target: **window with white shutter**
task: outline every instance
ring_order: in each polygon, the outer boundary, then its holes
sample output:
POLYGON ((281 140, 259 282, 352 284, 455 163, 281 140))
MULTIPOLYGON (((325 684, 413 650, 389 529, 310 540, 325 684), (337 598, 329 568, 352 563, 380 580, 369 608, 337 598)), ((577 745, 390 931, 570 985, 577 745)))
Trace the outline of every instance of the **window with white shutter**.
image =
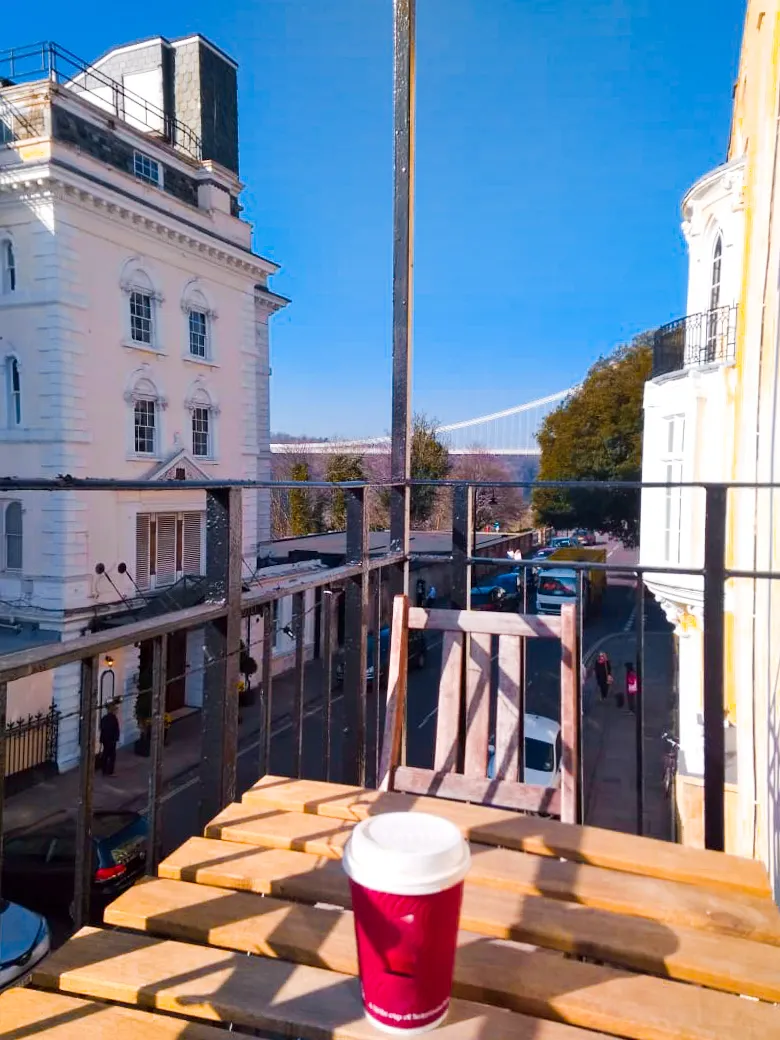
POLYGON ((201 561, 201 547, 202 513, 191 512, 183 514, 183 537, 182 570, 184 575, 198 575, 202 574, 201 561))
POLYGON ((202 534, 205 518, 203 513, 197 512, 186 513, 140 514, 136 516, 136 570, 135 579, 140 589, 148 590, 173 584, 185 575, 199 575, 203 574, 202 557, 202 534))
POLYGON ((156 586, 173 584, 176 580, 177 514, 157 514, 155 518, 157 530, 156 545, 156 586))
POLYGON ((136 557, 135 580, 139 588, 147 590, 150 586, 150 516, 146 514, 138 514, 136 518, 136 557))

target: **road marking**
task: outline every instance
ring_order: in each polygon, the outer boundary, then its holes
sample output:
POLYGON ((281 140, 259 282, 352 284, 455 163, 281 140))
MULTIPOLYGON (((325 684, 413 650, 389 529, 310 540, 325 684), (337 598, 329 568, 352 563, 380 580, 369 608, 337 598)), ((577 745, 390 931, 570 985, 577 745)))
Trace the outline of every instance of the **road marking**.
POLYGON ((634 626, 636 618, 637 612, 636 606, 634 607, 631 612, 629 616, 623 629, 623 632, 626 633, 630 632, 634 626))

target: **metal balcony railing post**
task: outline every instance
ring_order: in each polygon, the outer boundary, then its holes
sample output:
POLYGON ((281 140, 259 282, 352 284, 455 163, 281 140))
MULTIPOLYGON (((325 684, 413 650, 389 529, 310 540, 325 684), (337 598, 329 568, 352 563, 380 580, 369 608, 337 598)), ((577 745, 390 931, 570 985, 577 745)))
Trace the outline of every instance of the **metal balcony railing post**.
POLYGON ((402 484, 392 486, 390 494, 390 551, 403 553, 404 560, 391 569, 391 594, 408 591, 409 568, 410 488, 406 485, 411 472, 412 279, 413 261, 415 49, 415 0, 394 0, 394 195, 393 218, 393 270, 391 480, 402 484))
POLYGON ((155 876, 162 843, 162 805, 161 800, 163 779, 162 775, 167 677, 167 634, 153 639, 150 759, 148 809, 149 830, 147 846, 146 875, 155 876))
POLYGON ((292 628, 295 643, 294 662, 294 685, 293 718, 294 747, 293 756, 293 776, 301 777, 303 750, 304 692, 305 680, 305 595, 302 591, 293 595, 293 605, 292 628))
POLYGON ((6 749, 7 701, 7 683, 0 681, 0 895, 2 895, 3 836, 4 832, 3 816, 4 812, 5 784, 6 749))
POLYGON ((238 689, 241 630, 242 503, 240 487, 212 489, 207 492, 206 557, 206 603, 227 603, 227 616, 205 626, 205 667, 202 719, 202 750, 200 774, 200 822, 203 826, 236 796, 237 729, 238 725, 238 689))
POLYGON ((724 799, 725 777, 724 690, 724 600, 726 573, 725 558, 727 506, 727 488, 723 486, 706 486, 705 491, 705 526, 703 615, 704 805, 704 842, 706 848, 723 851, 725 847, 725 814, 724 799))
MULTIPOLYGON (((468 610, 470 605, 472 580, 472 565, 470 561, 475 551, 474 537, 475 503, 475 489, 468 485, 456 485, 453 490, 452 561, 451 587, 450 600, 452 609, 468 610)), ((457 771, 463 771, 465 749, 467 709, 465 683, 461 681, 458 740, 457 771)), ((468 660, 470 653, 470 638, 467 633, 464 637, 464 659, 468 660)), ((406 747, 406 733, 404 729, 404 742, 402 746, 406 747)))
POLYGON ((637 690, 635 699, 636 725, 635 735, 636 743, 636 797, 637 833, 641 836, 644 832, 645 783, 644 768, 644 703, 642 682, 644 670, 644 633, 645 629, 644 608, 644 583, 640 574, 636 574, 636 658, 637 690))
POLYGON ((356 488, 347 491, 347 543, 346 564, 362 564, 360 574, 347 580, 345 598, 345 662, 344 677, 345 731, 343 764, 344 782, 363 785, 365 781, 366 698, 367 641, 369 603, 368 560, 368 517, 365 505, 365 488, 356 488))
POLYGON ((272 604, 268 603, 262 607, 262 626, 263 632, 260 692, 260 729, 259 752, 259 773, 261 777, 270 771, 271 723, 272 701, 272 672, 274 633, 272 604))
POLYGON ((453 490, 452 564, 451 597, 451 604, 454 609, 469 610, 472 579, 472 566, 469 561, 474 554, 474 488, 466 485, 456 485, 453 490))
POLYGON ((92 838, 95 759, 95 727, 98 697, 99 656, 82 660, 81 676, 79 734, 80 755, 79 766, 79 800, 78 804, 73 911, 72 915, 74 927, 78 929, 88 922, 89 917, 93 862, 92 838))
POLYGON ((330 780, 331 770, 332 696, 333 666, 333 643, 336 597, 332 589, 324 589, 322 596, 321 607, 322 612, 323 664, 323 777, 326 781, 330 780))

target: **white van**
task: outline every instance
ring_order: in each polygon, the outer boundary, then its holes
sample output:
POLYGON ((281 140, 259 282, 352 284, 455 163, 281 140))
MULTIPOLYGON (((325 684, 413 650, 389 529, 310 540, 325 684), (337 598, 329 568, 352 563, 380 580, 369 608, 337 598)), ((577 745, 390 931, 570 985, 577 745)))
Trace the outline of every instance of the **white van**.
POLYGON ((537 587, 536 600, 536 605, 538 614, 559 615, 563 604, 568 603, 577 604, 577 574, 575 570, 566 567, 540 569, 537 587))
MULTIPOLYGON (((557 787, 559 783, 562 747, 560 725, 552 719, 531 713, 525 713, 525 730, 524 783, 547 787, 557 787)), ((489 779, 495 779, 495 743, 490 741, 487 774, 489 779)))

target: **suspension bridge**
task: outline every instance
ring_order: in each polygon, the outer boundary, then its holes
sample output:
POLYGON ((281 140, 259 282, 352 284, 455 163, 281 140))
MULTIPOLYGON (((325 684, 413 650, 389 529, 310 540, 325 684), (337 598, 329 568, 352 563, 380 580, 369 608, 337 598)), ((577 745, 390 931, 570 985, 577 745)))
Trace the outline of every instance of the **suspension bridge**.
MULTIPOLYGON (((482 452, 496 455, 537 456, 540 452, 537 440, 537 433, 545 417, 572 393, 577 386, 526 403, 486 415, 439 426, 436 433, 447 446, 451 454, 471 454, 482 452)), ((271 443, 273 453, 327 454, 345 451, 363 455, 388 453, 390 446, 390 436, 346 440, 308 441, 271 443)))

